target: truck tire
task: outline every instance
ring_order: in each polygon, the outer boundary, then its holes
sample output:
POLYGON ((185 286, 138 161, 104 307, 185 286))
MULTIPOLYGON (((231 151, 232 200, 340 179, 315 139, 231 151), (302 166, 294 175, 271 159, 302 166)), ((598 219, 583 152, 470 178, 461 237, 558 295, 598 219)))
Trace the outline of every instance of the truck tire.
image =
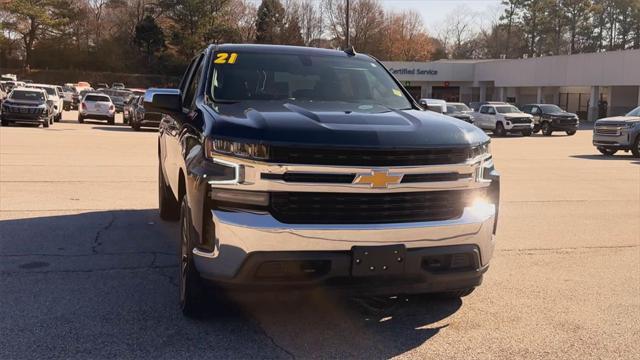
POLYGON ((540 125, 538 124, 534 124, 534 126, 532 131, 534 134, 538 134, 536 133, 540 132, 540 125))
POLYGON ((504 128, 503 124, 500 122, 499 121, 496 125, 495 129, 493 132, 496 136, 501 137, 505 136, 506 135, 506 131, 504 128))
POLYGON ((140 130, 140 126, 138 122, 133 119, 132 118, 131 125, 131 126, 134 131, 138 131, 140 130))
POLYGON ((640 135, 639 133, 636 137, 636 139, 633 146, 631 150, 634 157, 636 158, 640 158, 640 135))
POLYGON ((62 114, 63 113, 58 113, 60 114, 57 114, 53 121, 55 122, 59 122, 61 120, 62 114))
POLYGON ((615 149, 611 149, 603 147, 597 147, 598 151, 605 156, 612 156, 618 151, 615 149))
POLYGON ((522 130, 522 135, 526 137, 528 137, 532 135, 532 131, 530 130, 524 130, 523 132, 522 130))
POLYGON ((43 123, 43 128, 47 128, 51 125, 49 124, 50 122, 50 117, 49 119, 45 119, 45 121, 43 123))
POLYGON ((78 122, 80 123, 84 123, 84 117, 82 115, 78 115, 78 122))
POLYGON ((468 288, 464 289, 453 291, 442 292, 434 294, 437 297, 443 299, 458 299, 466 296, 471 294, 475 289, 476 288, 468 288))
POLYGON ((10 126, 9 125, 9 121, 5 120, 1 120, 1 126, 6 127, 10 126))
POLYGON ((115 114, 114 117, 112 117, 107 121, 108 125, 114 125, 115 123, 115 114))
POLYGON ((199 274, 194 263, 192 251, 194 247, 191 237, 191 224, 190 213, 187 201, 187 197, 183 196, 180 209, 180 224, 181 232, 179 274, 180 307, 184 316, 194 318, 199 317, 203 311, 205 289, 199 274))
POLYGON ((544 122, 541 127, 542 133, 545 136, 551 136, 553 132, 551 128, 551 126, 548 122, 544 122))
POLYGON ((163 220, 170 221, 175 221, 179 219, 180 211, 180 205, 167 185, 165 181, 164 176, 162 172, 161 166, 159 164, 158 184, 159 190, 159 208, 160 216, 163 220))
POLYGON ((566 130, 566 134, 569 136, 572 136, 576 134, 576 130, 569 130, 567 132, 566 130))

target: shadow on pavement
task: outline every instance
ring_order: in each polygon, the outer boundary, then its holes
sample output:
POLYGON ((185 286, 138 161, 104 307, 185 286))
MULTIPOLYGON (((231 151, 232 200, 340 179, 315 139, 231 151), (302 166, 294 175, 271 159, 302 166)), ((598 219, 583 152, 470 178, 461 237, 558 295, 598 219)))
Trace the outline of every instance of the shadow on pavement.
MULTIPOLYGON (((636 160, 630 153, 628 154, 624 153, 620 155, 617 154, 612 156, 605 156, 600 154, 580 155, 571 155, 571 157, 579 159, 595 160, 610 161, 625 161, 636 160)), ((632 164, 639 164, 640 162, 632 162, 632 164)))
MULTIPOLYGON (((129 125, 117 124, 116 125, 110 126, 96 126, 92 127, 92 129, 105 131, 124 132, 136 132, 129 125)), ((137 132, 158 132, 158 129, 150 128, 142 128, 137 132)))
POLYGON ((78 357, 88 358, 123 357, 156 359, 160 357, 187 358, 215 357, 220 358, 353 357, 386 358, 402 354, 419 346, 439 332, 447 324, 436 324, 456 312, 462 305, 461 300, 443 301, 426 298, 403 298, 387 300, 377 307, 333 296, 329 290, 305 294, 292 293, 262 294, 249 296, 229 294, 223 304, 199 320, 184 318, 179 311, 177 279, 178 225, 159 220, 156 209, 83 212, 76 214, 0 220, 0 326, 0 358, 24 357, 24 349, 29 349, 29 357, 48 357, 53 353, 63 358, 78 357))

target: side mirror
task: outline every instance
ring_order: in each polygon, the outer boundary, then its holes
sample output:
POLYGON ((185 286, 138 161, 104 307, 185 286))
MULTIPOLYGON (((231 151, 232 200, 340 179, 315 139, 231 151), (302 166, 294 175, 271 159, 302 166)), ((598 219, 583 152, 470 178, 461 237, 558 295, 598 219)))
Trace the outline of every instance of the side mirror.
POLYGON ((164 113, 169 114, 174 113, 178 113, 182 111, 181 98, 180 90, 176 89, 166 89, 154 88, 146 91, 144 97, 144 105, 145 111, 149 112, 164 113))

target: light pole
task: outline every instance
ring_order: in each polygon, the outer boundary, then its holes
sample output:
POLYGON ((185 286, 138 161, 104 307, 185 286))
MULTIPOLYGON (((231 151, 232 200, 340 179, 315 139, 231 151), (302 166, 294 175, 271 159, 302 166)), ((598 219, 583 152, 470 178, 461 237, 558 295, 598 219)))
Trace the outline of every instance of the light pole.
POLYGON ((347 46, 345 47, 349 48, 351 46, 350 41, 350 0, 346 0, 346 40, 347 46))

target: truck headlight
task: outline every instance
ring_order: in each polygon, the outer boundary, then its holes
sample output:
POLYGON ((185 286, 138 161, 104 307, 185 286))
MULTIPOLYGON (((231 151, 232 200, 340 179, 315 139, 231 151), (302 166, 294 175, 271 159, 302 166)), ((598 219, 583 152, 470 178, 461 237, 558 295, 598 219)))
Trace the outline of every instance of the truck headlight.
POLYGON ((640 121, 633 121, 631 122, 626 122, 625 125, 626 128, 632 128, 640 124, 640 121))
POLYGON ((479 145, 471 148, 469 156, 469 159, 474 159, 480 156, 487 155, 491 153, 490 148, 490 142, 485 142, 487 143, 481 144, 479 145))
POLYGON ((211 159, 215 158, 215 154, 220 154, 243 158, 258 160, 265 160, 269 158, 269 146, 262 144, 243 143, 220 139, 207 139, 206 144, 206 156, 211 159))

